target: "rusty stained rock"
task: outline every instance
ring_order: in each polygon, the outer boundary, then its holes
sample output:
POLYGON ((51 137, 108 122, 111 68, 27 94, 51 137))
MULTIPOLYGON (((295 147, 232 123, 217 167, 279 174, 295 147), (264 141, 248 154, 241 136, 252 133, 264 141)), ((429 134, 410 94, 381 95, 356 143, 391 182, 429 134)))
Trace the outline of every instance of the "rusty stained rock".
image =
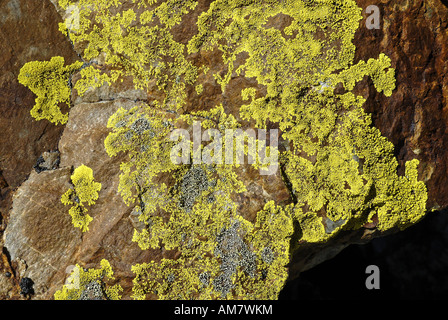
POLYGON ((60 191, 69 188, 69 182, 70 168, 43 172, 39 174, 32 172, 29 177, 16 192, 13 197, 13 207, 10 213, 9 222, 4 234, 4 246, 7 250, 12 261, 23 259, 28 267, 24 276, 32 279, 35 284, 35 292, 37 296, 46 294, 52 282, 51 280, 55 272, 65 269, 64 264, 65 260, 72 255, 81 238, 71 224, 71 219, 60 200, 60 191))
MULTIPOLYGON (((88 91, 84 97, 79 97, 74 91, 69 119, 65 127, 56 127, 44 121, 35 122, 28 113, 35 101, 31 93, 16 82, 17 74, 23 64, 32 60, 46 60, 55 55, 65 56, 67 62, 74 61, 77 55, 57 30, 57 24, 61 19, 49 1, 11 0, 0 18, 0 39, 7 44, 0 57, 0 80, 0 90, 7 93, 0 96, 0 126, 4 132, 0 146, 0 168, 3 172, 4 183, 0 183, 0 195, 19 186, 29 174, 28 178, 15 192, 10 213, 7 207, 2 214, 9 220, 4 237, 4 244, 13 262, 20 258, 28 265, 24 275, 34 281, 35 299, 50 299, 66 280, 68 267, 77 263, 85 267, 98 267, 99 261, 104 258, 110 261, 118 281, 124 289, 123 298, 130 298, 132 287, 131 265, 177 255, 162 249, 142 251, 132 240, 133 230, 132 207, 127 207, 118 193, 119 166, 124 157, 110 158, 104 150, 104 140, 108 133, 107 120, 119 107, 129 108, 146 99, 150 101, 156 94, 151 90, 146 93, 132 89, 132 81, 88 91), (98 202, 88 210, 93 219, 89 232, 83 234, 71 224, 68 208, 60 203, 60 196, 69 188, 72 169, 84 163, 93 169, 95 180, 102 183, 98 202), (38 156, 49 149, 60 150, 60 169, 35 173, 32 168, 38 156), (22 15, 14 29, 3 21, 13 21, 18 7, 22 15), (40 21, 42 16, 46 17, 45 22, 40 21)), ((396 146, 396 154, 400 163, 413 158, 421 159, 421 177, 427 181, 429 192, 428 208, 445 208, 448 203, 446 188, 446 162, 448 155, 446 144, 446 101, 447 93, 445 81, 447 54, 446 44, 447 8, 439 1, 406 1, 398 2, 383 0, 380 4, 383 21, 381 30, 368 30, 362 20, 355 38, 357 60, 375 58, 382 52, 390 56, 396 70, 397 88, 389 98, 377 93, 370 80, 365 80, 356 87, 356 91, 367 99, 365 107, 372 116, 374 123, 396 146)), ((242 88, 255 85, 250 80, 234 74, 224 94, 210 73, 226 73, 219 51, 197 53, 191 56, 195 64, 209 64, 212 72, 199 78, 205 90, 199 97, 192 86, 187 88, 187 112, 207 109, 222 103, 226 111, 238 117, 238 108, 242 103, 239 92, 242 88)), ((246 218, 253 221, 256 213, 269 199, 284 205, 292 201, 280 174, 262 177, 258 175, 258 171, 242 166, 237 173, 247 187, 247 191, 234 197, 246 218)), ((368 229, 353 233, 342 234, 323 245, 308 245, 294 255, 291 264, 291 277, 335 255, 349 244, 368 241, 377 235, 374 231, 368 229)), ((196 32, 194 24, 198 14, 207 8, 209 1, 202 1, 200 6, 184 18, 174 31, 174 38, 179 41, 196 32)), ((269 25, 282 27, 288 23, 284 16, 270 20, 269 25)), ((358 0, 359 6, 366 9, 368 1, 358 0)), ((244 56, 239 56, 235 68, 244 60, 244 56)), ((244 128, 252 127, 250 123, 243 122, 244 128)))
POLYGON ((48 0, 6 0, 1 2, 0 9, 0 122, 1 133, 0 152, 0 168, 3 172, 3 176, 11 188, 17 187, 28 175, 39 156, 45 151, 54 150, 64 126, 55 126, 46 121, 35 121, 30 114, 30 110, 34 104, 35 96, 29 89, 18 83, 17 78, 21 68, 27 62, 37 60, 48 60, 53 56, 59 55, 64 57, 67 63, 71 63, 78 59, 69 42, 58 30, 58 23, 62 21, 54 7, 48 0))
MULTIPOLYGON (((373 125, 395 145, 395 153, 400 165, 399 172, 404 174, 404 162, 416 158, 421 162, 419 169, 420 177, 425 181, 428 189, 427 209, 442 209, 448 206, 448 137, 447 133, 448 113, 448 89, 447 84, 448 64, 448 35, 447 31, 448 21, 448 9, 445 1, 437 0, 393 1, 385 0, 377 3, 381 13, 381 24, 379 30, 366 28, 365 19, 360 22, 360 26, 356 33, 354 42, 357 48, 355 60, 377 58, 382 51, 391 58, 396 77, 396 88, 390 98, 376 92, 370 80, 365 80, 358 84, 355 90, 366 98, 365 110, 372 114, 373 125)), ((371 1, 357 0, 358 5, 363 9, 363 16, 367 17, 365 10, 371 1)))

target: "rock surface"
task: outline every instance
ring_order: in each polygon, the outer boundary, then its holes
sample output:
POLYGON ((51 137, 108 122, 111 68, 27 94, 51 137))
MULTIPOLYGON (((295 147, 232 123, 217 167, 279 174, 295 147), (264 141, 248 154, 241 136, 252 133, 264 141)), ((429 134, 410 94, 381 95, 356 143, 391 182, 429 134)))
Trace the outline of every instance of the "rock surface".
MULTIPOLYGON (((379 94, 365 81, 357 85, 358 93, 366 97, 365 110, 372 114, 373 124, 395 145, 395 154, 401 165, 400 171, 404 172, 403 163, 415 157, 421 161, 420 176, 426 183, 428 190, 427 209, 442 209, 448 206, 447 178, 448 148, 447 122, 448 118, 448 89, 447 85, 448 65, 447 31, 448 21, 448 8, 445 2, 440 0, 392 1, 384 0, 379 4, 382 22, 379 30, 374 29, 370 30, 365 27, 365 21, 361 21, 360 27, 357 31, 354 42, 357 48, 356 60, 377 57, 382 51, 389 56, 395 69, 397 87, 390 98, 379 94)), ((371 4, 371 1, 357 0, 358 5, 364 9, 371 4)))
POLYGON ((2 46, 0 57, 0 126, 2 130, 0 149, 0 170, 10 188, 14 188, 21 184, 28 175, 40 155, 45 151, 56 149, 58 139, 64 127, 51 126, 49 122, 37 122, 30 115, 30 106, 34 105, 35 96, 30 90, 18 83, 17 78, 21 67, 27 62, 35 60, 48 60, 55 55, 62 55, 69 64, 78 59, 69 42, 58 30, 58 24, 61 19, 54 7, 49 1, 25 0, 2 1, 0 9, 0 39, 2 46))
MULTIPOLYGON (((102 258, 108 259, 113 267, 117 280, 124 289, 123 298, 130 299, 133 275, 131 265, 170 256, 174 253, 163 250, 142 250, 132 241, 133 227, 132 208, 125 205, 117 190, 121 157, 110 158, 104 148, 104 140, 108 133, 107 120, 119 107, 131 108, 137 101, 149 99, 151 95, 133 89, 131 81, 90 90, 81 98, 74 91, 68 124, 64 126, 55 126, 45 121, 35 121, 28 113, 35 101, 32 93, 17 82, 18 71, 26 62, 34 60, 47 60, 56 55, 63 56, 68 64, 79 58, 70 43, 58 30, 58 22, 63 20, 50 0, 12 0, 0 2, 0 39, 5 45, 0 53, 0 127, 3 133, 0 144, 0 198, 1 222, 0 233, 4 233, 0 245, 3 249, 0 261, 0 299, 20 299, 20 278, 29 277, 34 283, 35 299, 52 299, 54 293, 65 281, 69 267, 77 263, 87 267, 96 267, 102 258), (93 169, 95 180, 102 183, 99 199, 89 212, 93 219, 88 233, 83 234, 71 224, 67 209, 60 201, 61 194, 70 187, 70 178, 73 168, 85 164, 93 169), (60 151, 59 167, 38 173, 32 168, 44 151, 60 151)), ((376 58, 382 51, 392 58, 392 65, 396 70, 397 88, 389 99, 377 93, 369 79, 356 86, 356 91, 367 99, 365 109, 372 114, 374 124, 396 147, 395 153, 401 164, 416 157, 422 161, 421 177, 426 181, 429 192, 428 209, 439 209, 448 207, 446 162, 448 155, 446 128, 448 114, 446 109, 448 92, 446 86, 447 37, 448 9, 441 1, 403 1, 402 6, 395 1, 382 0, 381 7, 383 23, 380 30, 368 30, 361 20, 355 39, 357 59, 376 58)), ((249 188, 237 202, 250 208, 245 217, 251 220, 267 201, 272 199, 279 203, 290 201, 289 192, 279 175, 257 178, 253 172, 240 170, 239 175, 249 188)), ((368 241, 374 236, 366 229, 358 233, 344 234, 323 245, 306 247, 294 257, 291 266, 291 278, 332 257, 350 244, 368 241)), ((239 91, 249 85, 248 80, 234 76, 225 94, 213 78, 203 78, 204 92, 200 97, 190 92, 188 104, 198 110, 220 103, 233 114, 232 106, 241 104, 239 91)), ((218 72, 223 69, 220 55, 211 53, 197 57, 198 61, 206 61, 218 72)), ((177 27, 175 37, 178 41, 184 35, 196 32, 187 19, 177 27)), ((367 8, 368 1, 358 0, 358 6, 367 8)), ((194 19, 198 14, 196 10, 188 19, 194 19)), ((281 25, 286 21, 273 21, 281 25)))
MULTIPOLYGON (((55 55, 62 55, 67 62, 73 62, 78 58, 70 43, 58 30, 58 23, 62 20, 53 6, 49 1, 31 0, 6 0, 0 2, 0 42, 2 43, 0 51, 0 126, 1 130, 0 151, 0 232, 5 228, 8 222, 10 208, 12 204, 12 194, 30 174, 39 157, 44 152, 57 149, 57 144, 64 127, 51 125, 47 122, 37 122, 30 116, 30 107, 34 105, 35 97, 31 91, 19 84, 17 78, 21 67, 27 62, 35 60, 48 60, 55 55)), ((0 297, 17 298, 20 292, 19 284, 20 278, 11 268, 9 256, 5 248, 0 253, 0 267, 1 281, 0 297), (10 277, 2 276, 8 272, 12 273, 10 277)), ((0 247, 3 247, 3 240, 0 238, 0 247)))
POLYGON ((80 240, 79 234, 72 228, 70 216, 65 214, 63 205, 60 201, 60 190, 69 189, 69 183, 70 167, 41 173, 32 172, 30 176, 21 186, 13 197, 13 207, 10 213, 10 219, 5 234, 5 241, 4 245, 8 250, 10 257, 14 260, 20 258, 26 261, 27 266, 26 277, 32 278, 35 284, 35 295, 40 296, 47 293, 54 273, 65 269, 65 262, 79 244, 80 240))

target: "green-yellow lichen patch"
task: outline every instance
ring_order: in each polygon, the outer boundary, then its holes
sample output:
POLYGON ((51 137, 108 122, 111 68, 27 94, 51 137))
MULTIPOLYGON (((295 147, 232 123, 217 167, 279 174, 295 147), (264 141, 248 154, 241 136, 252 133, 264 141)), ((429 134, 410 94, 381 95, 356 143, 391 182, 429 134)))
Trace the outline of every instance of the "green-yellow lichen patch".
MULTIPOLYGON (((191 297, 204 298, 207 293, 210 298, 210 290, 207 290, 208 283, 201 283, 201 278, 194 268, 187 265, 184 259, 173 260, 169 259, 163 259, 158 263, 152 261, 148 263, 133 265, 132 270, 135 274, 133 292, 133 298, 139 300, 145 299, 148 294, 156 295, 161 299, 190 299, 191 297)), ((210 276, 213 271, 209 270, 210 276)), ((204 260, 204 265, 208 264, 204 260)))
POLYGON ((186 85, 195 83, 197 76, 197 69, 184 55, 185 45, 175 41, 170 30, 180 22, 181 17, 196 7, 197 1, 190 0, 186 1, 170 0, 162 2, 151 0, 147 1, 130 0, 126 2, 143 7, 147 10, 139 10, 129 9, 122 12, 117 12, 117 7, 124 4, 121 0, 111 1, 102 1, 82 0, 78 1, 60 0, 59 3, 64 10, 72 6, 80 8, 78 18, 79 27, 75 29, 67 29, 66 23, 61 23, 60 28, 75 43, 82 43, 86 44, 82 57, 87 61, 97 61, 100 57, 113 73, 99 75, 98 70, 90 68, 82 73, 83 77, 77 88, 83 93, 90 86, 99 86, 105 82, 111 83, 120 77, 131 76, 136 89, 147 89, 151 80, 155 80, 157 87, 163 94, 163 99, 158 101, 163 108, 171 110, 177 110, 185 105, 186 95, 186 85), (158 2, 158 7, 153 6, 158 2))
MULTIPOLYGON (((212 294, 216 298, 275 298, 286 279, 289 247, 294 221, 298 222, 301 242, 324 242, 342 229, 356 229, 378 217, 378 230, 384 231, 394 227, 402 228, 423 217, 426 191, 424 185, 416 180, 416 161, 407 165, 407 179, 396 174, 397 163, 393 155, 393 146, 371 124, 370 117, 362 109, 364 99, 350 92, 335 94, 333 89, 339 82, 349 91, 365 76, 370 76, 377 90, 389 96, 395 87, 394 72, 389 58, 382 54, 377 58, 353 65, 355 49, 352 40, 362 14, 354 1, 238 1, 216 0, 198 19, 198 32, 187 45, 190 54, 205 50, 220 50, 228 73, 213 75, 224 92, 234 72, 257 79, 258 84, 266 87, 266 95, 256 98, 257 89, 252 86, 241 91, 243 101, 249 101, 239 109, 243 119, 254 120, 258 127, 264 128, 267 122, 277 123, 283 134, 283 138, 291 142, 292 148, 281 155, 282 166, 296 203, 283 208, 269 202, 257 215, 257 221, 254 225, 242 219, 230 195, 245 190, 231 185, 224 175, 231 177, 236 166, 229 165, 203 166, 164 166, 177 182, 174 186, 163 185, 163 192, 150 193, 149 202, 141 202, 141 220, 148 224, 145 230, 135 231, 134 239, 143 249, 160 246, 181 251, 191 269, 188 273, 198 275, 206 273, 198 257, 208 257, 209 275, 214 274, 212 294), (283 30, 288 37, 283 37, 279 29, 266 27, 267 20, 279 14, 290 15, 292 23, 283 30), (231 256, 221 244, 224 239, 241 253, 231 256), (234 70, 237 55, 244 52, 249 56, 244 63, 234 70), (214 187, 207 184, 208 179, 217 179, 214 187), (161 201, 170 194, 172 202, 161 201), (189 190, 198 190, 188 195, 184 194, 189 190)), ((225 113, 222 106, 182 116, 182 120, 191 125, 200 120, 202 129, 214 128, 223 133, 225 129, 235 129, 241 127, 234 116, 225 113)), ((176 297, 182 294, 174 289, 168 296, 164 294, 158 297, 176 297)), ((197 282, 193 296, 202 295, 197 282)), ((157 266, 167 268, 169 263, 162 260, 157 266)), ((162 190, 153 183, 149 184, 151 190, 162 190)), ((142 297, 142 286, 138 285, 138 297, 142 297)), ((158 158, 163 164, 167 156, 158 158)), ((234 175, 232 179, 238 185, 238 179, 234 175)))
POLYGON ((103 259, 101 262, 101 269, 84 269, 77 264, 73 269, 65 284, 62 289, 55 292, 54 296, 55 300, 120 300, 122 288, 119 284, 111 285, 106 284, 109 281, 114 280, 112 267, 107 260, 103 259))
POLYGON ((69 212, 72 218, 72 222, 75 227, 80 228, 83 233, 89 230, 89 225, 93 218, 87 214, 88 209, 86 206, 94 205, 98 197, 98 193, 101 189, 101 183, 95 182, 93 175, 93 170, 85 165, 81 165, 75 169, 71 179, 73 186, 62 195, 61 202, 65 205, 71 205, 69 212))
MULTIPOLYGON (((79 5, 79 27, 67 29, 64 23, 60 28, 76 44, 84 44, 83 58, 88 61, 75 87, 81 95, 89 88, 114 83, 122 76, 133 77, 135 88, 161 91, 157 99, 128 110, 121 107, 108 121, 111 131, 105 141, 105 149, 111 157, 124 152, 128 157, 121 165, 119 190, 126 204, 133 205, 143 227, 134 231, 133 239, 142 250, 163 248, 177 252, 178 260, 165 259, 134 265, 134 298, 185 299, 276 299, 287 278, 290 251, 300 250, 300 244, 326 242, 341 231, 361 228, 367 223, 375 223, 378 230, 402 229, 422 218, 425 213, 426 187, 417 177, 417 160, 407 161, 405 176, 399 176, 392 145, 372 124, 371 117, 362 109, 365 99, 350 92, 365 77, 370 77, 377 91, 390 97, 395 87, 394 69, 390 58, 381 53, 376 59, 355 63, 354 34, 362 18, 361 11, 354 0, 216 0, 197 18, 198 33, 183 43, 175 41, 172 29, 197 7, 198 1, 145 1, 129 0, 125 11, 116 9, 125 3, 119 0, 79 1, 59 0, 60 5, 65 9, 72 5, 79 5), (236 200, 247 188, 237 173, 238 164, 195 161, 198 154, 211 151, 215 141, 208 144, 186 141, 188 162, 174 163, 171 158, 176 142, 169 137, 179 124, 213 130, 215 137, 242 127, 239 117, 260 128, 275 127, 282 131, 282 139, 290 144, 278 157, 282 174, 294 200, 290 204, 280 206, 269 200, 252 222, 243 218, 244 208, 236 200), (186 113, 187 93, 203 94, 204 86, 197 81, 199 69, 207 73, 211 66, 196 66, 192 58, 206 51, 219 52, 226 70, 212 75, 225 95, 235 75, 253 79, 258 85, 240 89, 243 105, 239 106, 239 115, 226 112, 223 105, 211 106, 201 111, 186 113), (286 16, 290 21, 285 28, 274 22, 286 16), (96 68, 96 59, 105 62, 105 68, 96 68), (334 90, 339 85, 346 91, 334 90)), ((63 196, 63 202, 80 207, 73 198, 76 193, 76 188, 63 196)), ((224 150, 234 144, 233 140, 220 144, 224 150)), ((249 136, 248 142, 258 145, 261 141, 249 136)), ((192 130, 182 129, 187 138, 192 130)), ((252 165, 257 169, 261 162, 255 161, 252 165)), ((248 157, 250 149, 245 147, 243 151, 248 157)), ((234 150, 233 161, 239 150, 234 150)), ((279 151, 268 147, 266 151, 279 151)))
POLYGON ((390 58, 383 54, 380 54, 378 59, 370 59, 366 62, 362 61, 356 64, 336 75, 332 75, 331 80, 334 83, 342 82, 344 86, 347 90, 353 90, 355 84, 361 80, 366 75, 370 76, 377 91, 382 92, 387 96, 391 96, 392 92, 395 87, 395 72, 393 68, 391 68, 391 62, 390 58))
POLYGON ((66 124, 69 115, 62 113, 59 107, 59 103, 65 103, 70 105, 71 89, 69 80, 72 74, 82 66, 83 62, 76 62, 68 66, 64 66, 64 58, 57 56, 48 61, 34 61, 26 63, 22 68, 18 77, 19 82, 29 88, 37 96, 35 105, 31 111, 31 115, 37 120, 46 119, 55 124, 66 124))

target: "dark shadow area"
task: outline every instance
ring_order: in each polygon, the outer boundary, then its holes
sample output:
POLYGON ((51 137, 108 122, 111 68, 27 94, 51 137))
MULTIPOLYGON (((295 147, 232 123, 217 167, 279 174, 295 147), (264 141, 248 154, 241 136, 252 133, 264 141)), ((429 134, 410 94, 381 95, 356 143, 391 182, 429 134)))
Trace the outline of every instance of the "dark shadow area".
POLYGON ((287 283, 285 287, 280 294, 280 300, 322 299, 448 299, 448 212, 438 212, 428 214, 421 222, 399 233, 389 236, 376 239, 365 245, 351 245, 334 258, 302 273, 299 278, 287 283), (367 289, 365 283, 370 274, 366 274, 366 267, 373 264, 380 268, 380 289, 367 289))

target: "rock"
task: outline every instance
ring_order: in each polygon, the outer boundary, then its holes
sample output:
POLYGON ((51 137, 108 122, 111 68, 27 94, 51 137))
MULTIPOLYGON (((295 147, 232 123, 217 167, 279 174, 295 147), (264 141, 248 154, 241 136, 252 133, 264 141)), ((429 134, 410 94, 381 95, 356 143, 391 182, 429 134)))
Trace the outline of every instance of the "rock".
POLYGON ((131 241, 133 230, 130 218, 132 207, 127 207, 118 191, 119 175, 120 164, 124 158, 120 157, 113 158, 109 157, 104 148, 104 141, 110 129, 106 127, 108 119, 119 107, 130 108, 136 105, 134 101, 116 99, 118 100, 87 104, 82 103, 73 107, 66 128, 59 144, 59 149, 61 153, 61 167, 76 167, 83 164, 93 169, 95 181, 100 182, 102 186, 98 201, 91 208, 89 213, 93 218, 88 231, 83 237, 78 258, 73 260, 73 264, 78 262, 91 263, 97 259, 99 253, 108 256, 112 265, 120 264, 118 271, 130 273, 130 266, 138 257, 147 255, 136 244, 131 241))
MULTIPOLYGON (((420 159, 420 178, 424 180, 428 189, 427 209, 442 209, 448 206, 448 177, 447 173, 448 153, 448 136, 446 135, 448 119, 447 105, 448 99, 448 90, 446 86, 448 51, 448 35, 446 31, 448 24, 448 7, 440 0, 425 1, 421 0, 399 2, 386 0, 377 4, 381 11, 381 28, 369 30, 365 25, 365 19, 360 22, 360 26, 355 35, 356 53, 356 60, 375 58, 383 51, 391 58, 396 76, 396 87, 391 97, 386 97, 372 89, 371 82, 366 80, 357 86, 357 93, 363 95, 367 100, 364 106, 367 111, 372 114, 373 124, 395 145, 395 154, 400 164, 400 173, 404 172, 403 162, 415 158, 420 159)), ((358 5, 364 9, 363 14, 367 18, 365 10, 371 1, 357 0, 358 5)))
POLYGON ((13 199, 13 204, 8 225, 4 234, 4 246, 8 252, 12 261, 21 259, 27 264, 26 272, 20 272, 19 277, 27 277, 33 279, 36 298, 46 296, 55 272, 65 269, 65 262, 75 251, 80 242, 80 235, 72 226, 70 217, 60 200, 61 191, 69 188, 70 167, 51 171, 46 171, 39 173, 31 172, 30 176, 15 193, 13 199))
POLYGON ((6 225, 3 220, 3 214, 1 214, 2 213, 4 212, 6 217, 6 213, 9 209, 10 195, 10 189, 8 184, 6 180, 3 176, 3 173, 0 169, 0 232, 2 232, 6 225))
POLYGON ((39 173, 46 170, 54 170, 58 168, 60 160, 59 157, 60 154, 59 151, 52 151, 48 152, 46 151, 39 157, 34 167, 33 167, 37 173, 39 173))
POLYGON ((5 0, 0 7, 0 39, 2 46, 0 53, 0 126, 2 130, 0 145, 0 213, 6 220, 11 202, 11 191, 18 187, 27 177, 39 156, 45 151, 55 149, 64 126, 54 126, 45 121, 36 122, 30 115, 31 108, 34 104, 35 97, 29 89, 19 84, 17 78, 21 67, 27 62, 37 60, 49 60, 52 56, 59 55, 64 56, 67 63, 72 63, 78 58, 69 41, 58 30, 58 23, 63 21, 49 0, 5 0))
MULTIPOLYGON (((116 99, 126 99, 134 101, 146 100, 148 94, 144 91, 135 89, 132 85, 132 79, 127 78, 122 82, 114 83, 111 85, 105 84, 98 88, 90 88, 85 92, 83 96, 79 96, 76 90, 74 90, 73 98, 72 99, 74 104, 77 105, 83 103, 90 103, 104 101, 112 101, 116 99)), ((80 78, 79 74, 73 75, 73 84, 80 78)))
POLYGON ((14 288, 14 285, 10 278, 10 277, 7 276, 6 273, 1 273, 0 276, 0 299, 5 300, 10 299, 12 295, 12 292, 14 288))
POLYGON ((0 255, 0 299, 4 300, 12 298, 17 293, 17 289, 15 285, 15 278, 13 274, 13 270, 11 268, 9 260, 6 254, 3 251, 0 255))
MULTIPOLYGON (((29 0, 5 0, 0 7, 0 39, 2 46, 0 53, 0 127, 2 131, 0 143, 0 236, 8 223, 13 192, 29 175, 39 156, 46 151, 55 149, 64 127, 51 125, 47 122, 37 122, 30 116, 30 109, 34 104, 35 97, 29 89, 19 84, 17 78, 21 67, 27 62, 37 60, 48 60, 55 55, 65 56, 66 61, 71 62, 78 58, 69 42, 58 30, 58 24, 62 19, 49 1, 29 0)), ((0 297, 6 297, 10 299, 19 299, 19 282, 13 277, 5 279, 2 274, 1 281, 0 297)), ((11 268, 14 264, 10 265, 5 254, 1 253, 4 263, 0 267, 0 273, 7 272, 14 273, 11 268)), ((0 248, 3 248, 3 236, 0 242, 0 248)))
POLYGON ((131 286, 131 265, 143 258, 148 259, 148 252, 144 252, 131 240, 133 231, 132 224, 129 218, 132 208, 127 207, 117 192, 120 158, 110 158, 104 150, 104 140, 108 133, 107 120, 119 107, 131 107, 136 103, 124 100, 87 104, 83 103, 73 107, 68 123, 59 144, 61 155, 60 169, 38 173, 32 172, 29 178, 19 189, 15 195, 4 243, 13 260, 19 258, 24 259, 29 267, 25 274, 35 282, 35 299, 51 299, 55 291, 60 288, 67 275, 63 272, 68 266, 79 263, 83 265, 95 265, 99 258, 107 257, 124 282, 129 277, 128 286, 125 285, 125 296, 130 294, 131 286), (103 183, 98 202, 88 210, 93 219, 89 232, 81 236, 80 232, 72 226, 67 207, 63 206, 60 200, 61 196, 70 186, 71 169, 82 164, 89 166, 94 170, 95 181, 103 183), (46 208, 52 208, 49 212, 46 208))
POLYGON ((25 261, 22 259, 18 257, 14 259, 11 264, 13 267, 18 278, 23 278, 28 267, 25 261))
MULTIPOLYGON (((18 279, 32 279, 33 299, 52 299, 55 291, 60 289, 73 265, 79 264, 85 267, 97 267, 101 259, 107 259, 111 263, 118 283, 124 288, 123 299, 129 299, 132 293, 132 265, 149 261, 175 257, 177 252, 163 249, 141 250, 132 239, 134 228, 141 228, 135 207, 126 206, 118 190, 121 163, 126 155, 110 158, 104 147, 104 140, 111 130, 107 126, 108 118, 120 107, 127 109, 157 97, 157 93, 150 88, 148 92, 133 89, 132 79, 88 90, 82 97, 74 90, 72 94, 72 105, 67 125, 58 127, 43 121, 35 122, 29 114, 34 98, 28 90, 17 83, 18 72, 23 64, 32 60, 46 60, 55 55, 64 56, 67 64, 78 58, 69 41, 56 30, 58 22, 69 14, 58 7, 55 0, 48 1, 11 0, 0 11, 0 38, 7 46, 0 56, 0 88, 5 94, 0 97, 0 126, 5 131, 0 146, 0 209, 8 223, 1 243, 8 254, 17 279, 0 275, 0 296, 9 297, 20 294, 18 279), (95 180, 103 184, 98 199, 88 210, 93 219, 88 232, 83 234, 72 225, 68 208, 61 203, 61 195, 71 187, 71 176, 73 169, 83 164, 92 168, 95 180)), ((404 172, 404 162, 416 157, 421 160, 420 174, 427 184, 429 192, 428 209, 448 207, 446 164, 448 155, 445 133, 448 114, 445 109, 447 91, 443 83, 447 68, 446 31, 448 9, 440 2, 419 0, 400 6, 386 0, 381 3, 383 23, 381 30, 370 30, 365 27, 365 20, 361 21, 355 39, 357 60, 377 57, 381 51, 389 55, 396 70, 397 88, 389 98, 377 93, 370 80, 364 80, 356 86, 355 92, 366 97, 365 109, 372 114, 374 125, 396 145, 395 154, 400 163, 400 173, 404 172)), ((197 95, 193 87, 187 89, 187 104, 184 112, 204 110, 221 103, 226 111, 239 118, 239 107, 242 103, 240 89, 254 85, 254 80, 234 73, 225 93, 210 74, 215 73, 224 75, 226 70, 220 52, 215 51, 195 54, 190 56, 196 65, 207 64, 213 69, 199 78, 204 90, 201 95, 197 95)), ((269 200, 274 200, 277 205, 289 205, 293 200, 280 171, 273 175, 262 176, 252 167, 243 165, 236 172, 239 179, 245 183, 247 191, 234 196, 234 200, 245 219, 254 222, 257 214, 269 200)), ((336 255, 350 244, 367 242, 381 234, 375 232, 375 223, 371 222, 358 231, 347 231, 324 243, 303 245, 292 257, 289 270, 291 279, 336 255)), ((201 1, 199 6, 173 29, 175 39, 182 42, 196 32, 195 18, 208 7, 208 1, 201 1)), ((267 22, 269 26, 283 28, 291 22, 286 16, 279 15, 267 22)), ((324 218, 326 231, 330 233, 342 223, 324 218)), ((235 69, 244 61, 245 57, 240 55, 235 63, 235 69)), ((365 8, 370 2, 358 0, 359 7, 365 8)), ((9 262, 1 267, 0 271, 11 268, 9 262)), ((75 83, 81 77, 76 73, 71 80, 75 83)), ((267 250, 263 259, 272 260, 267 250)), ((280 147, 286 149, 289 144, 283 141, 280 147)), ((203 274, 203 281, 208 284, 210 279, 203 274)), ((241 121, 247 128, 249 123, 241 121)), ((79 54, 82 48, 76 47, 79 54)))

